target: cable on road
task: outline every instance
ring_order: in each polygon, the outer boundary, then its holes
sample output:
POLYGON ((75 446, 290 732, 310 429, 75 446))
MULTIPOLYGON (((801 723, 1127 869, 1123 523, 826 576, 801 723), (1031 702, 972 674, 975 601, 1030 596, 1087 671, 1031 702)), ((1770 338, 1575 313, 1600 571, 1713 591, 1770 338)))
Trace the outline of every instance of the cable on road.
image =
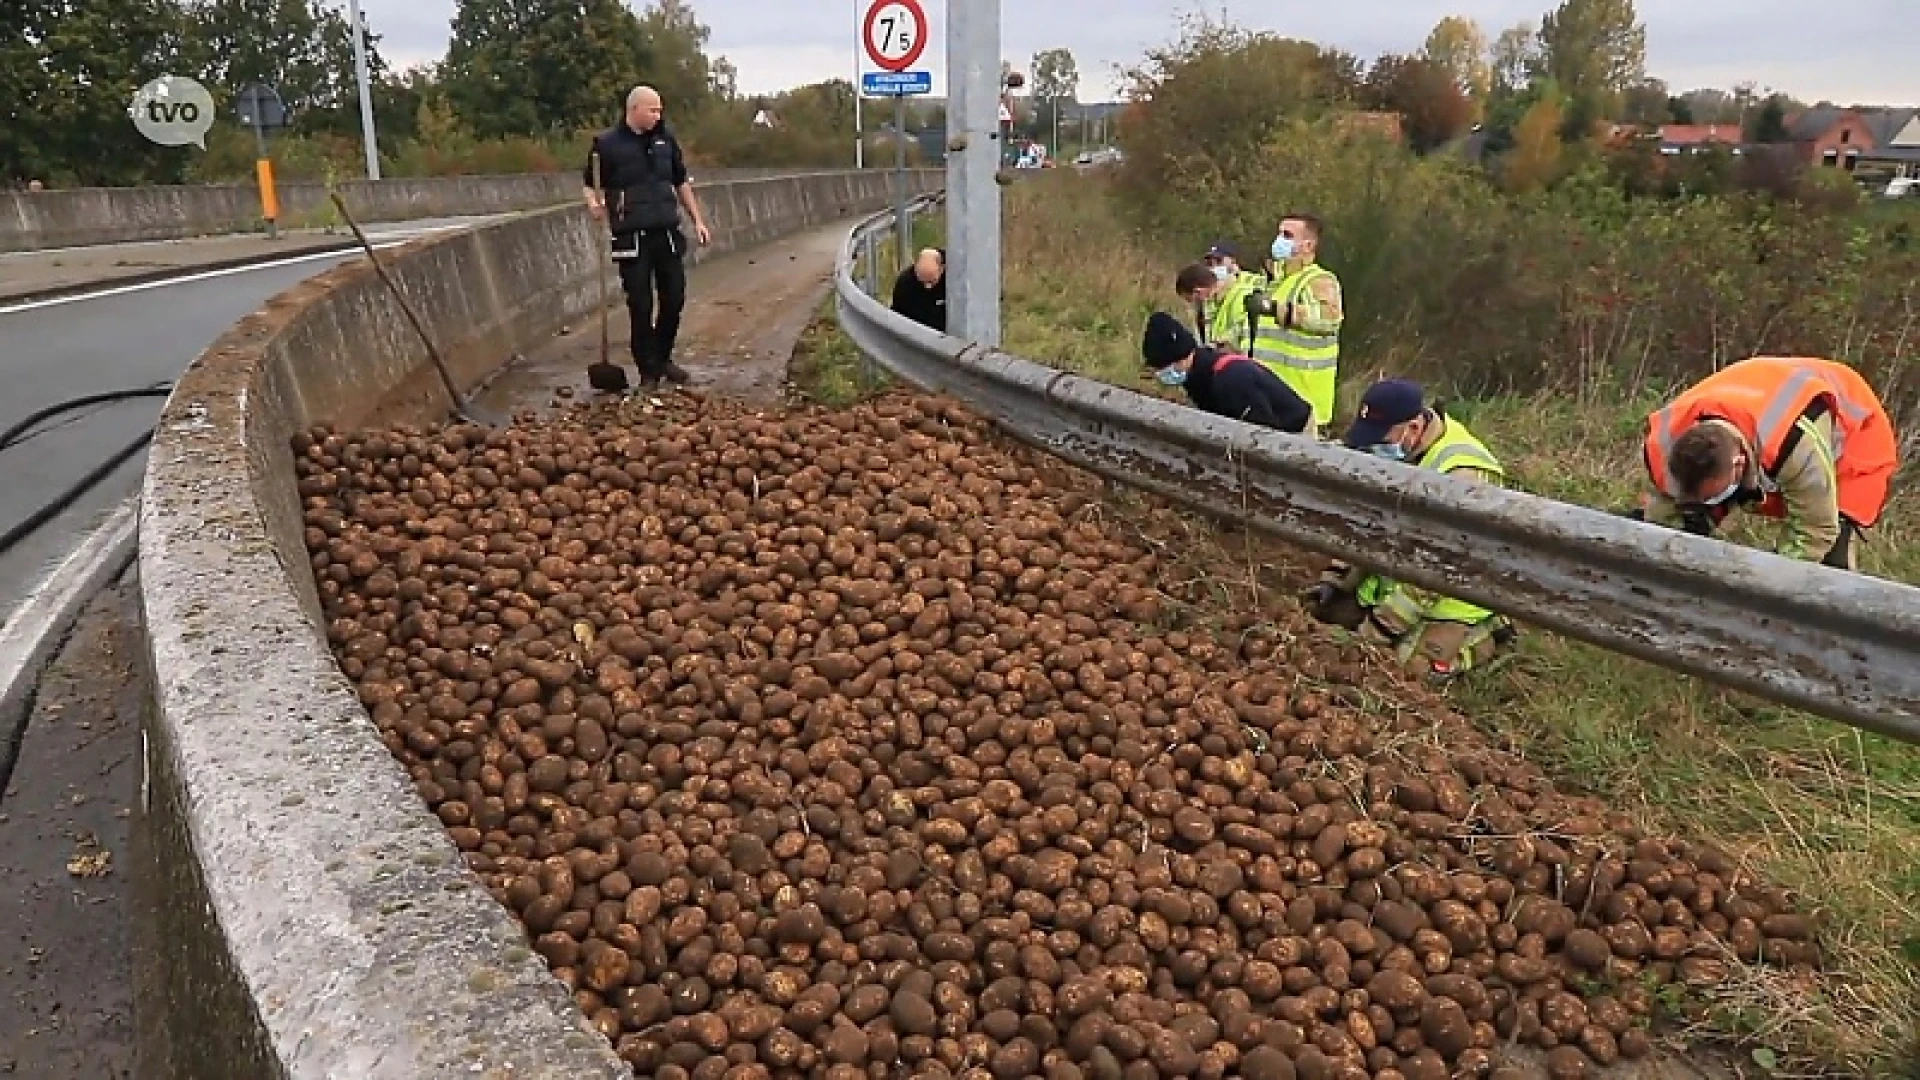
MULTIPOLYGON (((148 428, 144 433, 91 470, 53 500, 0 535, 0 556, 8 553, 23 540, 69 507, 88 491, 104 480, 123 464, 141 452, 154 437, 154 428, 148 428)), ((46 419, 89 406, 140 397, 164 397, 172 392, 172 384, 157 384, 149 387, 125 389, 80 396, 42 409, 15 424, 0 436, 0 451, 14 447, 45 431, 34 432, 33 428, 46 419)))
POLYGON ((147 387, 123 389, 86 395, 66 400, 44 408, 21 420, 0 436, 0 451, 37 436, 38 432, 28 434, 35 426, 46 419, 92 405, 143 397, 164 397, 171 393, 171 383, 160 383, 147 387))

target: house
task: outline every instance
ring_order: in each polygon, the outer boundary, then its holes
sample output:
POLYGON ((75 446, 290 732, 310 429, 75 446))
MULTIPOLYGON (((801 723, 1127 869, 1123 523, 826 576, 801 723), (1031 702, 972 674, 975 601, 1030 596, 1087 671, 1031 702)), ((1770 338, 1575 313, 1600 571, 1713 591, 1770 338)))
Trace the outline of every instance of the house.
POLYGON ((1784 119, 1790 143, 1795 145, 1807 163, 1816 166, 1841 168, 1852 172, 1859 163, 1860 155, 1875 148, 1876 142, 1866 119, 1859 110, 1823 105, 1795 112, 1784 119))
POLYGON ((1861 155, 1861 161, 1891 171, 1893 178, 1920 178, 1920 109, 1878 109, 1864 115, 1875 138, 1875 146, 1861 155))
POLYGON ((1372 134, 1397 142, 1404 140, 1404 130, 1401 116, 1398 112, 1350 110, 1336 113, 1333 118, 1336 128, 1345 135, 1372 134))
POLYGON ((1738 124, 1670 124, 1660 126, 1657 131, 1659 153, 1670 155, 1702 153, 1717 148, 1728 150, 1737 154, 1744 140, 1741 128, 1738 124))

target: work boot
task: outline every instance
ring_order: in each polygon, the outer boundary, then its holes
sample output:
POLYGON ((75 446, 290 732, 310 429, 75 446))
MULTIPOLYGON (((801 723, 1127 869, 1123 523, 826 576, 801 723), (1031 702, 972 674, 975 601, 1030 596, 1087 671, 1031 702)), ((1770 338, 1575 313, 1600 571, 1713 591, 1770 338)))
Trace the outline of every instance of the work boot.
POLYGON ((655 369, 659 377, 677 385, 686 385, 690 380, 690 374, 669 360, 655 369))

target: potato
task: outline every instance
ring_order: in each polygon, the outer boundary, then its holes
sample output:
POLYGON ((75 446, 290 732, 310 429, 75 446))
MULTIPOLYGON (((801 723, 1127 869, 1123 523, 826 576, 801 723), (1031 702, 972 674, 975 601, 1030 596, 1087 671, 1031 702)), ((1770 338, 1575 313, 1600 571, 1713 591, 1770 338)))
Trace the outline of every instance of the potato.
POLYGON ((1700 844, 1645 841, 1602 804, 1557 793, 1544 777, 1445 717, 1436 698, 1370 716, 1366 665, 1322 635, 1287 630, 1292 611, 1242 609, 1157 627, 1217 602, 1170 564, 1203 539, 1155 509, 1100 514, 1098 484, 1058 463, 1001 441, 982 418, 944 399, 891 392, 850 410, 751 411, 682 394, 651 414, 574 402, 510 427, 302 433, 293 441, 301 520, 328 641, 393 757, 489 892, 523 921, 536 951, 638 1075, 697 1077, 821 1076, 1406 1078, 1484 1075, 1507 1033, 1551 1049, 1554 1076, 1648 1051, 1631 1018, 1650 1011, 1653 980, 1719 981, 1716 941, 1747 962, 1818 965, 1813 922, 1700 844), (1614 996, 1583 1002, 1569 990, 1578 974, 1615 984, 1614 996))

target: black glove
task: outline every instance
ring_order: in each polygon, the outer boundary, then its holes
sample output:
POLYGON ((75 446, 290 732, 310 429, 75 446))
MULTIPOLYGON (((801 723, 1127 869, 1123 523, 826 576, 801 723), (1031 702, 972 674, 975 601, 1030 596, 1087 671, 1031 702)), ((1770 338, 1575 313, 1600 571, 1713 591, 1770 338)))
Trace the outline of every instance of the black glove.
POLYGON ((1335 583, 1328 581, 1323 581, 1303 591, 1300 595, 1301 602, 1312 611, 1322 609, 1333 601, 1340 591, 1335 583))
POLYGON ((1690 534, 1700 536, 1712 536, 1715 528, 1711 512, 1703 508, 1682 508, 1681 513, 1681 524, 1684 531, 1690 534))

